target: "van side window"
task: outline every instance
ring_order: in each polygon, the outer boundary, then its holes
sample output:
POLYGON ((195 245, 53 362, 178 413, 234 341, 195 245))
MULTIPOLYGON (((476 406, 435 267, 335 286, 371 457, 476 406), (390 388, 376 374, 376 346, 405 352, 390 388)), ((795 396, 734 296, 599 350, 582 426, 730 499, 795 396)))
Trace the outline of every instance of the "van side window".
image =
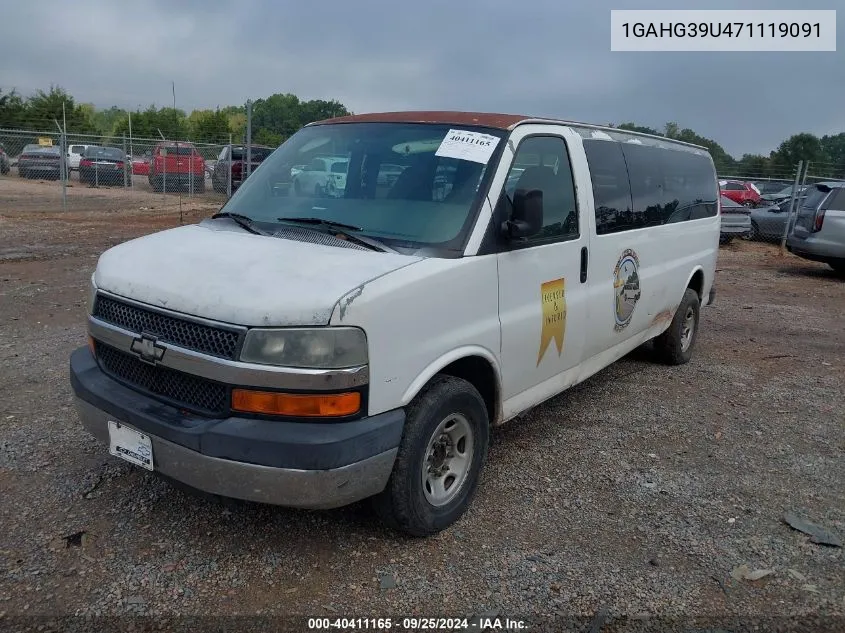
POLYGON ((583 143, 591 175, 595 209, 597 235, 601 235, 615 233, 633 228, 633 208, 630 185, 625 161, 620 144, 611 140, 585 139, 583 143))
POLYGON ((667 149, 632 143, 621 143, 591 139, 583 141, 592 178, 596 210, 597 234, 604 234, 716 216, 718 193, 713 166, 709 156, 679 149, 667 149))
POLYGON ((516 191, 522 189, 541 190, 543 195, 543 227, 538 233, 526 241, 533 244, 572 239, 579 237, 578 210, 572 172, 566 144, 562 138, 551 136, 532 136, 523 140, 519 145, 505 184, 505 191, 512 201, 516 191))

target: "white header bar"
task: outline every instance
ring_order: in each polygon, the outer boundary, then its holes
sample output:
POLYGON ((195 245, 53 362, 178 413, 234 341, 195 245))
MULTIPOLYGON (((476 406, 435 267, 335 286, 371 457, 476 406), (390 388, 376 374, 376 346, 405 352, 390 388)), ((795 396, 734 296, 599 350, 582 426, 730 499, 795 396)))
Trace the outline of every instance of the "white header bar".
POLYGON ((611 10, 611 51, 641 51, 674 52, 684 51, 733 52, 796 52, 805 51, 836 52, 836 10, 611 10))

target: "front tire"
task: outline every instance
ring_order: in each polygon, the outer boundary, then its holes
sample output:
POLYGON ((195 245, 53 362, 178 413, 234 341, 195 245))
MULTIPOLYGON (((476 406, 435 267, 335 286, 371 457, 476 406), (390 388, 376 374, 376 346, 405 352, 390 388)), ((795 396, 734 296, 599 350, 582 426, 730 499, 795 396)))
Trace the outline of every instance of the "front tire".
POLYGON ((385 523, 395 529, 417 537, 429 536, 445 529, 457 521, 464 514, 475 494, 489 445, 490 422, 484 400, 472 384, 460 378, 441 375, 434 378, 408 407, 404 433, 389 481, 384 491, 372 499, 374 508, 385 523))
POLYGON ((700 298, 694 290, 687 288, 670 325, 668 329, 655 339, 655 350, 659 360, 668 365, 679 365, 688 363, 692 356, 693 349, 697 338, 700 314, 700 298))

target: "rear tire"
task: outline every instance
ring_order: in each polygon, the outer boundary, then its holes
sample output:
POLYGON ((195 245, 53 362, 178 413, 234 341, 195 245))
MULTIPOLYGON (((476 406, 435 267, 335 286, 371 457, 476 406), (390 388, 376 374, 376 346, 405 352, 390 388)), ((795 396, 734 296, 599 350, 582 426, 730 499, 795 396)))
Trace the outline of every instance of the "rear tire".
POLYGON ((490 423, 484 400, 472 384, 460 378, 440 374, 432 380, 407 408, 406 424, 393 469, 385 490, 371 499, 375 510, 387 526, 415 537, 429 536, 445 529, 460 519, 475 495, 488 448, 490 423))
POLYGON ((698 332, 700 312, 700 298, 694 290, 687 288, 668 329, 654 339, 654 347, 658 359, 666 365, 677 365, 686 364, 691 359, 698 332))

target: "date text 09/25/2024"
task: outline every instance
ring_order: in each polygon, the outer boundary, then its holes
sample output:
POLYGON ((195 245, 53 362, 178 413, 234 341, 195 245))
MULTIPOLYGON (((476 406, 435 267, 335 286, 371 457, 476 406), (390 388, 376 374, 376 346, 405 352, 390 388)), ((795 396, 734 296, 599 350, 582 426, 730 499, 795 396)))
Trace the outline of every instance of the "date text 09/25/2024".
POLYGON ((308 618, 307 625, 307 631, 356 631, 360 630, 381 631, 401 630, 406 631, 456 631, 467 630, 471 631, 498 630, 525 630, 527 626, 523 620, 497 617, 459 618, 441 618, 408 617, 400 618, 308 618))

